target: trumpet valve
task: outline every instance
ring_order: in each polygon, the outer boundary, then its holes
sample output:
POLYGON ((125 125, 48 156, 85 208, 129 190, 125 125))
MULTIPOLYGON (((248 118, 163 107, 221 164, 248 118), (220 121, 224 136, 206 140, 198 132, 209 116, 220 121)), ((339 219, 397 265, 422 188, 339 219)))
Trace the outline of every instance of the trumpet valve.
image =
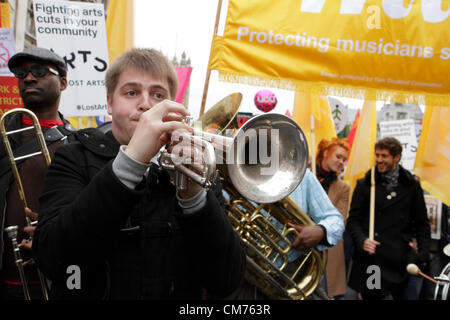
POLYGON ((16 224, 15 226, 11 226, 4 229, 8 236, 11 240, 16 239, 17 239, 18 233, 18 227, 16 224))
POLYGON ((194 118, 191 116, 187 116, 183 118, 182 122, 186 124, 191 127, 193 126, 194 122, 194 118))

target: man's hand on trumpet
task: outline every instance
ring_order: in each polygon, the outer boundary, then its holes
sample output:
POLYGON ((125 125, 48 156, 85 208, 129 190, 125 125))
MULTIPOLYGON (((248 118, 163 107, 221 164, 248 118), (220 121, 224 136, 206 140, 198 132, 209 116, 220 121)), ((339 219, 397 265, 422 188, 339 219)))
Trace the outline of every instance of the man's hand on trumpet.
MULTIPOLYGON (((38 214, 34 212, 30 209, 29 208, 25 208, 25 210, 26 216, 30 218, 32 222, 33 221, 37 221, 38 215, 38 214)), ((24 228, 24 232, 28 234, 30 239, 32 239, 36 226, 27 226, 25 227, 24 228)), ((31 250, 32 248, 32 241, 27 239, 23 239, 21 243, 22 247, 28 250, 31 250)))
POLYGON ((169 100, 165 100, 148 109, 144 107, 139 111, 131 116, 132 122, 136 126, 125 152, 133 159, 145 163, 149 163, 152 158, 156 155, 163 146, 171 141, 172 133, 176 130, 183 129, 189 131, 194 130, 181 121, 190 114, 183 105, 169 100))
MULTIPOLYGON (((190 140, 183 140, 182 134, 187 131, 182 130, 178 130, 174 134, 172 144, 168 147, 167 151, 171 153, 177 157, 177 164, 182 164, 198 174, 199 174, 202 169, 203 163, 203 154, 198 148, 194 147, 190 140)), ((183 199, 187 199, 194 196, 203 189, 201 186, 186 176, 185 177, 185 184, 184 188, 179 188, 178 193, 179 197, 183 199)))
MULTIPOLYGON (((134 120, 132 123, 137 121, 136 127, 129 142, 125 151, 132 159, 144 163, 149 163, 152 158, 160 151, 163 146, 170 143, 169 152, 181 153, 183 159, 191 159, 191 163, 196 163, 198 156, 195 149, 191 147, 190 143, 184 143, 176 138, 183 132, 193 133, 193 129, 182 121, 190 114, 182 104, 167 100, 165 100, 148 109, 142 108, 142 113, 138 113, 131 116, 134 120), (181 145, 177 146, 178 142, 181 145)), ((186 188, 183 190, 179 190, 179 197, 186 199, 195 195, 202 189, 199 185, 187 178, 186 179, 186 188)))

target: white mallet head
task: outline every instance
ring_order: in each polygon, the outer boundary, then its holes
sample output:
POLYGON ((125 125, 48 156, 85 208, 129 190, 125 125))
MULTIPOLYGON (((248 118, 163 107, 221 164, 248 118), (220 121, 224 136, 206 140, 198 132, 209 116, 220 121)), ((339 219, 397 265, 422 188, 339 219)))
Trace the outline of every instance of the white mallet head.
POLYGON ((412 264, 408 264, 406 269, 409 274, 418 275, 418 274, 420 271, 420 270, 416 264, 414 264, 410 263, 412 264))
POLYGON ((444 254, 450 257, 450 243, 446 245, 443 249, 444 254))

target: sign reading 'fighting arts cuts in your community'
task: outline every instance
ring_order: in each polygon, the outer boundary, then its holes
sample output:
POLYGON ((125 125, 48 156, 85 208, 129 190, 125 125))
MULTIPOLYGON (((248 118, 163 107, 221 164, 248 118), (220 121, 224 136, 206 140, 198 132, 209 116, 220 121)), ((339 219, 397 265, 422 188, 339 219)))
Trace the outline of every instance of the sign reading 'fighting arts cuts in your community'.
POLYGON ((52 50, 64 58, 68 67, 68 88, 63 92, 60 105, 61 112, 66 116, 98 116, 107 114, 106 91, 104 85, 104 79, 108 64, 108 57, 104 9, 102 4, 48 0, 34 0, 33 5, 35 21, 37 45, 52 50))

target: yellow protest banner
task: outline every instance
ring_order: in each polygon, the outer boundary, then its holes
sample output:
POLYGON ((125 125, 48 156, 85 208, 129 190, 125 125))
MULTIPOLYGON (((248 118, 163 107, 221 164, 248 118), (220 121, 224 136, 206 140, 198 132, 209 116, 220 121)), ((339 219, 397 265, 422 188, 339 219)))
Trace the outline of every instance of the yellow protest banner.
POLYGON ((292 117, 302 129, 308 141, 309 153, 312 157, 316 152, 317 146, 322 139, 330 139, 337 136, 328 100, 326 97, 322 97, 317 95, 309 94, 301 92, 297 92, 295 96, 294 103, 293 113, 292 117), (312 146, 311 129, 311 116, 314 117, 314 122, 315 144, 312 146))
POLYGON ((134 0, 129 0, 125 1, 121 0, 112 0, 109 2, 108 13, 106 23, 108 46, 109 56, 110 62, 113 62, 117 56, 121 54, 125 51, 133 47, 134 43, 134 0))
POLYGON ((356 185, 358 179, 363 178, 367 170, 368 170, 375 165, 374 148, 376 140, 377 127, 376 116, 376 101, 365 101, 363 106, 351 151, 349 157, 347 166, 344 175, 344 180, 350 185, 351 189, 350 196, 351 196, 356 185))
POLYGON ((450 82, 447 72, 450 61, 450 0, 388 0, 278 0, 229 0, 228 12, 223 36, 214 35, 208 69, 219 71, 219 80, 293 90, 302 90, 324 95, 344 96, 362 99, 395 101, 405 103, 444 105, 450 104, 450 82))
POLYGON ((11 26, 10 7, 9 3, 8 2, 0 3, 0 28, 10 28, 11 26))
POLYGON ((450 206, 450 188, 449 184, 450 178, 450 108, 446 107, 439 107, 427 106, 425 112, 422 131, 416 156, 414 171, 420 178, 421 182, 423 188, 446 204, 450 206))

